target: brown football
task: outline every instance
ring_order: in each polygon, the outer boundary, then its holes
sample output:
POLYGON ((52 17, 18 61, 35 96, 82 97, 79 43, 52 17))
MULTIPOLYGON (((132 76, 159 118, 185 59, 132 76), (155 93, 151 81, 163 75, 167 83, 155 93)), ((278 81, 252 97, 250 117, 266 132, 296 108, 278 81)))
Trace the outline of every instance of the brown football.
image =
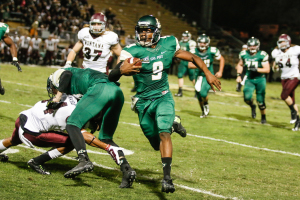
MULTIPOLYGON (((133 57, 130 58, 127 58, 128 63, 133 63, 137 61, 138 60, 140 59, 133 57)), ((137 66, 141 66, 142 64, 141 60, 140 62, 138 62, 134 65, 137 66)))

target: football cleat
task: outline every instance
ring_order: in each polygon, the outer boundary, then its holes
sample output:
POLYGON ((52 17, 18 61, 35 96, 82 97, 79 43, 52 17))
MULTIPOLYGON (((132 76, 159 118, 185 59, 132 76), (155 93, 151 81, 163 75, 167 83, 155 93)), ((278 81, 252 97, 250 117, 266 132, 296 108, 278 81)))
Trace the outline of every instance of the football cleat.
POLYGON ((45 170, 43 166, 36 163, 35 162, 33 159, 30 159, 27 164, 28 164, 29 167, 39 173, 45 175, 50 175, 51 173, 45 170))
POLYGON ((183 93, 181 92, 179 92, 174 95, 177 97, 182 97, 183 95, 183 93))
POLYGON ((172 132, 176 132, 177 133, 182 137, 186 137, 186 129, 182 126, 181 121, 181 120, 180 116, 175 115, 175 118, 173 122, 172 128, 172 132))
POLYGON ((201 113, 200 118, 204 118, 208 116, 204 114, 204 112, 202 112, 202 115, 201 113))
POLYGON ((5 94, 5 90, 1 83, 1 78, 0 81, 0 94, 3 95, 5 94))
POLYGON ((119 187, 120 188, 130 188, 132 185, 136 177, 136 172, 129 166, 126 171, 123 171, 123 176, 122 181, 119 187))
POLYGON ((293 129, 291 130, 295 131, 298 131, 299 129, 300 124, 300 120, 297 120, 295 123, 295 125, 293 129))
POLYGON ((206 117, 209 113, 209 105, 207 104, 203 106, 205 116, 206 114, 206 117))
POLYGON ((291 111, 291 117, 290 124, 294 124, 296 122, 297 118, 297 111, 295 110, 296 111, 291 111))
POLYGON ((5 162, 7 162, 9 158, 8 156, 4 154, 0 154, 0 161, 5 162))
POLYGON ((266 119, 261 119, 261 124, 266 124, 267 123, 266 119))
POLYGON ((109 145, 105 150, 109 153, 112 158, 116 163, 118 165, 120 165, 120 161, 118 151, 122 149, 119 147, 109 145))
POLYGON ((251 114, 253 119, 257 118, 256 117, 256 106, 254 103, 251 107, 251 114))
POLYGON ((163 179, 162 182, 162 187, 161 191, 164 192, 169 193, 169 192, 173 193, 175 190, 174 184, 172 183, 172 179, 166 180, 167 179, 163 179))
POLYGON ((66 178, 74 178, 80 174, 86 172, 92 171, 94 167, 92 162, 90 161, 86 155, 79 154, 79 164, 72 169, 65 173, 64 176, 66 178))
POLYGON ((136 92, 137 91, 135 85, 131 90, 131 92, 136 92))

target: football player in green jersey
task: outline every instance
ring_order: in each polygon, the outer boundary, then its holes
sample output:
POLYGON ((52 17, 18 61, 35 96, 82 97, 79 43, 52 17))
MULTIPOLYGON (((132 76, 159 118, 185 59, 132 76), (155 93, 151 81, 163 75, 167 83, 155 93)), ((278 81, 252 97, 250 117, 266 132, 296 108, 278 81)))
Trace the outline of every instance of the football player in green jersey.
MULTIPOLYGON (((58 90, 53 100, 48 102, 48 109, 55 109, 61 104, 59 103, 63 93, 70 94, 79 94, 83 95, 79 102, 76 105, 76 107, 70 116, 67 120, 66 129, 79 157, 79 164, 64 174, 65 178, 72 178, 82 173, 90 171, 93 169, 93 163, 89 160, 84 139, 80 130, 88 121, 98 115, 98 113, 102 112, 103 116, 98 139, 103 142, 115 146, 119 146, 114 143, 113 138, 114 133, 117 127, 121 110, 124 103, 124 98, 122 90, 119 87, 119 83, 114 83, 109 81, 106 74, 100 72, 89 68, 85 69, 75 68, 64 68, 56 71, 50 75, 49 80, 54 87, 58 90)), ((120 167, 123 174, 122 182, 119 188, 127 188, 131 186, 136 176, 136 172, 131 168, 124 155, 123 151, 118 151, 120 159, 120 167)))
MULTIPOLYGON (((187 71, 189 78, 189 80, 193 82, 194 85, 195 83, 195 69, 192 69, 188 68, 188 62, 184 60, 181 60, 179 65, 178 68, 178 87, 179 85, 178 93, 175 94, 175 96, 180 97, 182 97, 183 93, 182 92, 182 88, 184 84, 184 80, 183 77, 187 71)), ((195 41, 191 39, 191 33, 188 31, 186 31, 182 33, 182 38, 180 42, 179 41, 180 48, 181 50, 188 51, 192 53, 195 53, 196 43, 195 41)))
MULTIPOLYGON (((209 46, 210 42, 210 37, 205 34, 203 34, 197 38, 197 47, 195 51, 195 55, 199 56, 204 62, 212 74, 214 74, 213 65, 213 63, 214 59, 219 60, 219 71, 214 75, 218 78, 222 78, 225 63, 225 59, 224 58, 220 53, 219 49, 215 47, 211 47, 209 46)), ((209 113, 208 97, 208 93, 211 87, 207 82, 205 74, 200 70, 198 68, 196 71, 196 83, 195 85, 196 93, 202 113, 199 118, 203 118, 206 117, 209 113)), ((196 67, 193 63, 189 63, 189 68, 196 68, 196 67)))
MULTIPOLYGON (((0 39, 4 41, 5 44, 9 47, 10 47, 10 51, 13 59, 12 60, 12 65, 16 66, 18 70, 18 71, 22 72, 22 71, 19 65, 17 57, 17 49, 15 44, 12 39, 8 36, 9 30, 9 26, 7 24, 0 22, 0 39)), ((1 83, 1 78, 0 80, 0 94, 4 96, 5 90, 1 83)))
POLYGON ((146 136, 154 150, 160 151, 163 168, 164 177, 162 181, 162 192, 171 193, 176 190, 172 182, 171 176, 172 150, 172 143, 170 135, 175 115, 175 105, 172 94, 169 89, 168 76, 167 72, 172 63, 173 57, 192 62, 206 74, 207 80, 213 89, 214 86, 221 90, 221 82, 214 76, 210 72, 203 61, 197 56, 187 51, 181 50, 177 38, 173 36, 161 36, 161 25, 158 19, 149 14, 139 19, 135 28, 137 43, 129 45, 122 50, 120 58, 121 62, 112 70, 109 76, 109 81, 117 81, 123 75, 133 75, 137 91, 136 95, 132 99, 132 109, 138 114, 140 125, 145 136, 146 136), (143 66, 134 66, 139 60, 130 64, 127 59, 132 57, 139 58, 143 66))
POLYGON ((253 37, 247 41, 248 50, 241 51, 239 55, 240 60, 237 65, 237 77, 236 81, 239 83, 244 82, 244 88, 243 90, 245 103, 251 107, 251 114, 253 119, 256 118, 256 106, 253 102, 252 98, 254 90, 256 90, 256 100, 261 113, 261 124, 267 124, 266 117, 265 91, 266 89, 266 79, 265 74, 269 73, 270 69, 269 58, 268 54, 264 51, 259 50, 260 42, 257 38, 253 37), (241 74, 243 71, 243 66, 247 67, 246 68, 246 74, 242 81, 241 74))

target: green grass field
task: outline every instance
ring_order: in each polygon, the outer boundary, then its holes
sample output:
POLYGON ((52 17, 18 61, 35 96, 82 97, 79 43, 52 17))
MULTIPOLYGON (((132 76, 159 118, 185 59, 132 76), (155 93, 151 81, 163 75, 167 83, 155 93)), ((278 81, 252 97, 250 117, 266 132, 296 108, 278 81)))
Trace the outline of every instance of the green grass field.
MULTIPOLYGON (((186 138, 182 138, 176 133, 172 134, 173 151, 172 178, 177 190, 172 194, 161 193, 161 180, 163 176, 160 157, 160 153, 153 150, 139 127, 137 115, 130 110, 130 102, 132 83, 132 77, 122 77, 120 82, 125 98, 125 102, 121 115, 119 125, 114 137, 116 143, 134 153, 126 156, 131 165, 137 172, 137 178, 131 189, 118 189, 122 178, 122 174, 111 158, 103 151, 89 146, 91 160, 96 164, 93 172, 82 174, 73 180, 64 178, 63 174, 78 163, 71 159, 77 156, 75 152, 46 163, 45 167, 53 174, 49 176, 41 175, 28 168, 27 161, 40 154, 41 148, 31 149, 27 148, 23 145, 12 148, 8 151, 9 161, 5 163, 0 163, 0 199, 152 199, 270 199, 300 199, 300 184, 299 180, 300 164, 300 133, 292 131, 293 125, 289 124, 290 118, 290 110, 280 98, 281 88, 281 83, 267 83, 266 103, 267 107, 267 125, 260 125, 260 112, 257 108, 257 119, 251 119, 250 108, 243 102, 242 93, 235 92, 235 80, 222 80, 222 92, 209 93, 210 116, 200 120, 200 108, 192 90, 192 85, 186 77, 185 81, 186 89, 182 98, 175 98, 176 106, 176 114, 181 116, 182 124, 186 127, 188 134, 186 138)), ((46 88, 46 79, 56 68, 34 67, 22 66, 23 72, 19 74, 14 66, 2 64, 0 72, 2 83, 6 90, 6 94, 0 97, 0 138, 10 137, 14 127, 14 123, 20 112, 33 106, 37 101, 48 98, 46 88)), ((169 80, 172 93, 177 93, 177 77, 170 75, 169 80)), ((298 92, 295 99, 300 101, 300 96, 298 92)))

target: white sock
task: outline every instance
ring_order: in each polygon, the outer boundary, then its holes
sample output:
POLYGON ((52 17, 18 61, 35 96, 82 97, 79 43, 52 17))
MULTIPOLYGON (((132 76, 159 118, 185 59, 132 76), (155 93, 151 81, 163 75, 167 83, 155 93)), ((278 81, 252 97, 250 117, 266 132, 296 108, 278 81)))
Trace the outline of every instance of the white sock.
POLYGON ((3 141, 5 140, 1 140, 0 143, 0 153, 6 150, 7 148, 3 145, 3 141))
POLYGON ((61 154, 57 149, 53 149, 55 150, 48 151, 49 156, 53 159, 59 157, 63 155, 64 154, 61 154))

